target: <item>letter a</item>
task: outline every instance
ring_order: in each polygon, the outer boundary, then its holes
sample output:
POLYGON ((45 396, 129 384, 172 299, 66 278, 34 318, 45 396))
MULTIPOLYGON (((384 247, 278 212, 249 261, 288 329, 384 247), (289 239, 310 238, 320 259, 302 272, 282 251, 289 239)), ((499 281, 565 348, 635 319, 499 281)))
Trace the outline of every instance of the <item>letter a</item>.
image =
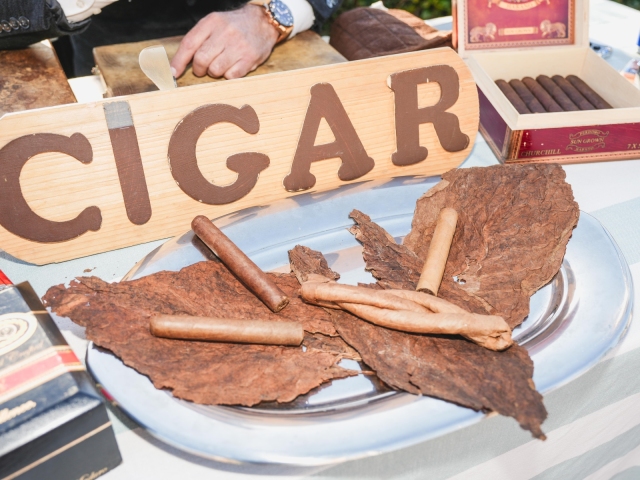
POLYGON ((366 174, 374 168, 374 160, 369 157, 333 87, 325 82, 311 86, 311 97, 292 164, 291 172, 285 178, 283 183, 286 190, 291 192, 306 190, 312 188, 316 182, 316 178, 310 171, 311 163, 333 158, 341 158, 342 164, 338 171, 338 177, 343 181, 354 180, 366 174), (325 118, 335 138, 335 142, 319 145, 314 145, 322 117, 325 118))

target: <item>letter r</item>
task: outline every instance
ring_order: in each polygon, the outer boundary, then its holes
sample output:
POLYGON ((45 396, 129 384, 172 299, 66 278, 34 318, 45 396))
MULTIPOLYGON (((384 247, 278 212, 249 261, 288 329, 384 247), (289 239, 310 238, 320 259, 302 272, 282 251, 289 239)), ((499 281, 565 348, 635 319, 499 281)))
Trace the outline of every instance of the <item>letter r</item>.
POLYGON ((459 95, 459 78, 455 69, 447 65, 437 65, 394 73, 390 77, 390 87, 394 92, 395 102, 396 152, 392 154, 392 162, 398 166, 413 165, 426 159, 428 155, 428 149, 420 145, 419 126, 425 123, 433 123, 439 141, 445 151, 452 152, 463 150, 469 145, 469 137, 460 130, 458 117, 454 114, 446 111, 457 102, 459 95), (435 105, 422 108, 418 108, 418 85, 430 82, 437 82, 441 90, 441 95, 439 100, 435 105))

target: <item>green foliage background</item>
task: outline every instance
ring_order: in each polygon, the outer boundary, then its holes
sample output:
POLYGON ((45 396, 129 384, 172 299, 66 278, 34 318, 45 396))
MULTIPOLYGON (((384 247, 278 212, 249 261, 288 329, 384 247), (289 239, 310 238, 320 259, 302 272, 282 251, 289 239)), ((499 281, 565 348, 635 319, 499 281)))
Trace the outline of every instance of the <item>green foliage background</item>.
MULTIPOLYGON (((451 15, 451 0, 384 0, 384 5, 388 8, 397 8, 406 10, 421 18, 426 19, 443 16, 451 15)), ((332 19, 336 17, 343 12, 357 7, 368 6, 378 0, 344 0, 342 6, 335 14, 332 19)), ((613 0, 639 10, 640 10, 640 0, 613 0)), ((330 31, 331 19, 323 28, 323 34, 328 35, 330 31)))

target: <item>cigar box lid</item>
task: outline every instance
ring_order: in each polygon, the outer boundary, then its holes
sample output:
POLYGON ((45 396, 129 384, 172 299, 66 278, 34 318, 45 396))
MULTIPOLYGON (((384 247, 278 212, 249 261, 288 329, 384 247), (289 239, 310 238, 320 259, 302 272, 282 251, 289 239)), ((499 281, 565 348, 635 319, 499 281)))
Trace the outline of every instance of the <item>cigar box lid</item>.
POLYGON ((528 50, 534 48, 552 48, 560 46, 570 46, 583 47, 588 46, 588 0, 453 0, 452 6, 454 25, 453 40, 459 54, 465 59, 476 51, 486 51, 508 49, 528 50))

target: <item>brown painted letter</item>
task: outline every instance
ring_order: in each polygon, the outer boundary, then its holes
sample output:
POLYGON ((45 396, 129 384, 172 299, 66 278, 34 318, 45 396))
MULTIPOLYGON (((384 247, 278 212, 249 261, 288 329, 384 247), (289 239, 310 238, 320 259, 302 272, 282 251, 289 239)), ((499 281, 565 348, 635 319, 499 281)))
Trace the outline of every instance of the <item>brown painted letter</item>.
POLYGON ((373 159, 369 157, 352 124, 341 102, 334 89, 330 84, 322 83, 311 86, 311 99, 307 110, 291 170, 284 180, 284 186, 287 191, 298 191, 310 189, 315 185, 316 179, 310 171, 311 162, 341 157, 342 163, 338 171, 338 177, 344 181, 357 179, 372 170, 375 164, 373 159), (335 138, 334 142, 321 145, 315 145, 315 141, 322 117, 325 118, 335 138))
POLYGON ((90 230, 95 231, 99 230, 102 219, 100 210, 94 205, 84 209, 75 219, 60 222, 47 220, 36 214, 29 206, 24 198, 19 181, 20 173, 29 159, 36 155, 49 152, 59 152, 73 157, 85 165, 92 162, 92 147, 84 135, 76 133, 70 137, 47 133, 22 136, 10 142, 0 149, 0 216, 0 224, 10 232, 28 240, 45 243, 66 241, 76 238, 90 230))
POLYGON ((202 174, 197 165, 196 146, 198 139, 207 128, 217 123, 228 122, 238 126, 248 133, 255 134, 259 131, 259 120, 255 111, 251 106, 245 105, 239 109, 226 104, 213 104, 199 107, 187 115, 176 127, 170 139, 168 155, 172 174, 180 188, 188 195, 194 199, 210 205, 220 205, 234 202, 248 194, 256 184, 260 172, 268 167, 270 162, 269 157, 260 153, 252 152, 238 153, 227 158, 227 165, 229 169, 238 173, 238 179, 232 184, 224 187, 213 185, 202 174))
POLYGON ((395 116, 397 151, 392 154, 392 162, 398 166, 413 165, 426 159, 428 154, 427 148, 420 145, 419 130, 419 124, 433 123, 439 142, 446 151, 453 152, 465 149, 469 143, 469 137, 460 130, 458 117, 454 114, 445 111, 455 104, 459 96, 459 78, 455 70, 447 65, 436 65, 392 74, 390 86, 394 92, 395 100, 395 116), (418 108, 418 96, 417 85, 430 82, 437 82, 441 90, 441 97, 435 105, 422 108, 418 108))
POLYGON ((135 225, 145 224, 151 218, 152 212, 136 131, 128 102, 124 101, 110 102, 103 105, 122 192, 128 219, 135 225))

